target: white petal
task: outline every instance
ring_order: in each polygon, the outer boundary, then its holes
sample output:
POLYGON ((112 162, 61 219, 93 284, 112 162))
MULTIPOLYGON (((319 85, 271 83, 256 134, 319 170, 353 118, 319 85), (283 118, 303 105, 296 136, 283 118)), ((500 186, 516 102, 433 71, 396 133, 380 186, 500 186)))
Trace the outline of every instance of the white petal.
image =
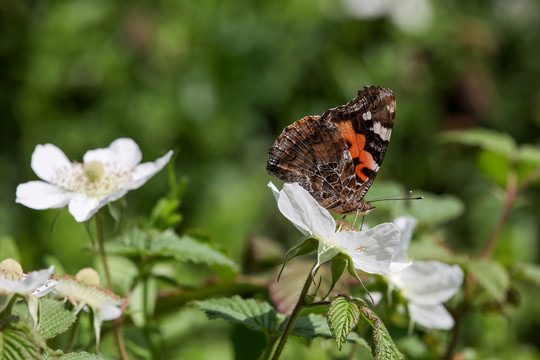
POLYGON ((390 265, 388 270, 390 274, 396 274, 406 269, 411 266, 413 262, 412 261, 408 262, 396 262, 392 261, 390 265))
POLYGON ((414 217, 408 216, 403 216, 395 218, 393 222, 396 227, 400 230, 401 234, 401 238, 400 243, 397 250, 393 257, 393 261, 404 261, 406 258, 406 253, 411 241, 413 231, 418 221, 414 217))
POLYGON ((27 300, 28 302, 28 311, 34 322, 34 327, 37 328, 38 324, 39 316, 38 318, 39 303, 39 299, 35 296, 29 295, 27 300))
POLYGON ((114 163, 119 167, 126 170, 132 170, 142 159, 142 154, 139 147, 132 139, 126 138, 119 138, 111 143, 108 148, 103 148, 87 151, 83 158, 84 163, 92 161, 98 161, 102 163, 114 163))
POLYGON ((276 203, 279 199, 280 192, 275 185, 271 182, 270 181, 267 185, 271 190, 276 201, 276 203))
POLYGON ((454 325, 454 320, 450 314, 443 305, 420 305, 409 301, 408 307, 411 320, 429 329, 435 329, 450 330, 454 325))
POLYGON ((335 221, 328 211, 319 205, 315 199, 304 189, 298 183, 285 183, 279 195, 278 203, 278 207, 282 214, 294 224, 300 231, 306 235, 313 235, 319 238, 327 238, 331 237, 335 230, 335 221))
POLYGON ((42 285, 33 291, 32 294, 36 297, 41 297, 48 294, 49 293, 54 289, 57 284, 57 280, 50 279, 43 285, 42 285))
POLYGON ((104 321, 107 321, 116 319, 120 317, 122 313, 121 309, 119 307, 111 305, 104 305, 100 307, 100 309, 104 321))
POLYGON ((173 154, 172 150, 166 154, 153 162, 148 162, 138 165, 135 169, 132 175, 132 181, 125 186, 129 190, 137 189, 158 172, 169 162, 173 154))
POLYGON ((31 157, 31 167, 38 177, 49 182, 53 182, 56 177, 58 170, 68 168, 72 165, 64 153, 57 146, 50 144, 46 144, 42 145, 37 145, 31 157))
POLYGON ((83 222, 88 220, 100 209, 101 205, 99 199, 88 197, 83 194, 78 194, 72 198, 69 202, 68 208, 70 213, 74 216, 75 220, 79 222, 83 222))
POLYGON ((381 274, 385 274, 390 266, 391 259, 399 242, 400 234, 398 229, 391 223, 384 223, 366 231, 345 231, 335 234, 334 239, 336 243, 346 249, 349 256, 353 259, 355 268, 368 273, 381 274))
POLYGON ((54 269, 54 265, 46 269, 30 272, 26 278, 22 281, 25 292, 31 292, 35 290, 49 281, 49 279, 53 273, 54 269))
POLYGON ((14 281, 3 278, 0 278, 0 288, 10 292, 22 294, 29 294, 42 285, 46 283, 54 270, 54 266, 52 266, 48 269, 46 269, 29 273, 23 280, 18 281, 14 281))
POLYGON ((463 281, 463 272, 459 266, 455 265, 450 265, 436 261, 415 261, 409 268, 392 276, 392 280, 395 284, 400 289, 403 296, 410 301, 418 304, 431 305, 439 304, 444 302, 451 298, 459 289, 463 281))
POLYGON ((41 210, 55 208, 60 208, 66 205, 74 194, 72 194, 62 189, 42 181, 31 181, 26 183, 18 185, 16 191, 16 202, 33 209, 41 210))

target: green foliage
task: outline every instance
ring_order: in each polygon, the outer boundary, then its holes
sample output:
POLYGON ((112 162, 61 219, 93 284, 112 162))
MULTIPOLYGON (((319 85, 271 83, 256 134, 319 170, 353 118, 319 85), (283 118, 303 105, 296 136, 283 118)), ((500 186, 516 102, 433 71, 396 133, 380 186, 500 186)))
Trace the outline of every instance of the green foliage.
POLYGON ((269 333, 273 333, 277 331, 277 327, 280 321, 278 314, 271 305, 265 302, 256 301, 252 299, 243 299, 238 296, 230 298, 221 298, 195 302, 196 306, 205 312, 210 319, 222 318, 234 323, 240 323, 254 330, 269 333))
POLYGON ((467 270, 478 282, 483 291, 482 293, 476 296, 476 300, 480 303, 491 301, 500 303, 504 300, 510 285, 510 278, 506 269, 497 262, 493 261, 472 261, 467 264, 467 270))
POLYGON ((332 334, 336 341, 339 350, 341 350, 342 346, 352 330, 357 326, 360 316, 360 311, 357 305, 353 302, 351 302, 347 296, 340 295, 332 300, 332 301, 328 308, 326 317, 328 322, 328 326, 332 334))
POLYGON ((403 360, 404 356, 399 351, 393 341, 387 329, 375 312, 366 306, 362 306, 361 309, 364 319, 370 324, 373 330, 373 345, 372 350, 373 358, 376 359, 403 360))
POLYGON ((72 305, 70 309, 66 302, 49 299, 43 299, 40 303, 39 331, 43 338, 48 339, 52 338, 68 330, 68 328, 77 320, 72 305))
POLYGON ((236 265, 233 261, 220 252, 212 248, 210 245, 199 242, 187 235, 179 236, 172 231, 168 230, 164 232, 148 232, 135 228, 107 243, 107 251, 112 254, 127 256, 134 258, 151 257, 155 259, 160 259, 173 258, 180 261, 187 261, 209 265, 220 265, 235 269, 236 265))
POLYGON ((44 347, 44 341, 36 331, 27 323, 20 318, 16 317, 10 317, 2 320, 0 324, 0 358, 5 359, 16 360, 37 359, 41 357, 41 353, 40 348, 44 347))

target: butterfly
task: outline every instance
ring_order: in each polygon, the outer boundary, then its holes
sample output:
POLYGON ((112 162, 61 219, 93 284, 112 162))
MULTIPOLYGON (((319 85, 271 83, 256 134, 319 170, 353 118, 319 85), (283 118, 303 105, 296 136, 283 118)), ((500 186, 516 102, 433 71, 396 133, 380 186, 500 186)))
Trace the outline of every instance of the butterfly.
POLYGON ((270 149, 267 170, 270 175, 290 183, 296 182, 309 192, 321 206, 337 214, 350 214, 365 215, 375 208, 363 199, 378 173, 388 147, 394 121, 396 104, 393 91, 376 86, 368 86, 360 90, 355 98, 346 104, 328 110, 320 116, 307 116, 286 127, 270 149))

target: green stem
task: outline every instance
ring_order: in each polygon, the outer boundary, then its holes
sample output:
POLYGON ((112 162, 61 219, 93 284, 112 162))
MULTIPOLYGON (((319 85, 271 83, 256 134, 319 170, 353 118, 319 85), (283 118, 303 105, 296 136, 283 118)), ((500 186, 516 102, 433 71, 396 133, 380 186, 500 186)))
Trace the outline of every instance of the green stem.
POLYGON ((311 285, 312 279, 312 269, 309 273, 304 284, 298 300, 288 320, 284 331, 281 337, 272 359, 273 360, 277 360, 280 356, 291 333, 295 322, 300 314, 301 310, 303 309, 306 304, 305 299, 311 285))
POLYGON ((98 237, 98 244, 100 256, 101 257, 107 283, 107 288, 112 291, 112 282, 106 254, 105 250, 104 237, 102 222, 100 212, 95 217, 97 235, 98 237))

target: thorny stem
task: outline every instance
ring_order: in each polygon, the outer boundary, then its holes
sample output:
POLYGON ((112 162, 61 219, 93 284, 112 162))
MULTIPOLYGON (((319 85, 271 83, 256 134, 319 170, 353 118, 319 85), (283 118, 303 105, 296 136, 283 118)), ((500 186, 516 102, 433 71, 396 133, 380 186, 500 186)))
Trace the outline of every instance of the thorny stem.
POLYGON ((312 275, 312 269, 309 273, 306 279, 298 300, 294 308, 291 313, 286 325, 285 329, 281 337, 277 347, 271 360, 277 360, 280 356, 289 337, 292 331, 295 322, 300 314, 301 310, 303 309, 306 304, 305 299, 311 285, 312 275))

